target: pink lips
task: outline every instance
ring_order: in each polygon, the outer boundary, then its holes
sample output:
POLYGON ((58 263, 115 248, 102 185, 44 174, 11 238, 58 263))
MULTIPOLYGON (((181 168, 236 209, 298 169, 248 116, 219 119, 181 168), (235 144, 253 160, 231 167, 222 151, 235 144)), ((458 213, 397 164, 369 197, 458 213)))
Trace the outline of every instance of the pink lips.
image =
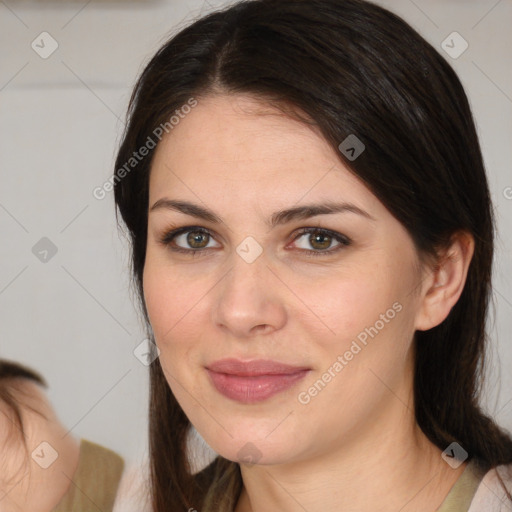
POLYGON ((311 368, 293 366, 269 360, 257 360, 245 362, 235 359, 223 359, 210 364, 206 368, 213 384, 220 393, 233 400, 244 403, 252 403, 265 400, 278 393, 290 388, 300 380, 309 372, 311 368))

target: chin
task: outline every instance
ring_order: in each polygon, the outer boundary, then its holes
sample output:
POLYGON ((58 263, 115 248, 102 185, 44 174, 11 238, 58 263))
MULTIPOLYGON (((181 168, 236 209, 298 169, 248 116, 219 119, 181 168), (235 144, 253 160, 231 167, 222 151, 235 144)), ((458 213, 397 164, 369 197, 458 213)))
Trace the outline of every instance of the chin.
MULTIPOLYGON (((220 437, 208 435, 206 436, 201 435, 209 447, 216 453, 227 459, 244 465, 259 464, 267 465, 272 464, 279 464, 287 462, 296 455, 293 447, 285 443, 294 437, 287 432, 283 431, 280 436, 272 436, 271 441, 268 437, 268 433, 272 429, 262 428, 256 435, 248 435, 247 430, 244 425, 235 426, 233 425, 226 425, 226 430, 232 434, 232 437, 223 429, 220 437)), ((212 434, 210 425, 209 432, 212 434)))

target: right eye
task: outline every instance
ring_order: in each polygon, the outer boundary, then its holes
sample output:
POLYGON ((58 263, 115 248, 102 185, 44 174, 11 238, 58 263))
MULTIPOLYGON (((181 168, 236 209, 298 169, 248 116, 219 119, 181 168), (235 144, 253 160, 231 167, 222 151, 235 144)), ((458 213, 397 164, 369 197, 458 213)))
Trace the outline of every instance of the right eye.
POLYGON ((213 237, 210 231, 204 228, 195 226, 186 226, 165 232, 159 240, 159 243, 169 248, 170 250, 195 256, 195 254, 205 252, 213 247, 208 247, 208 243, 213 237))

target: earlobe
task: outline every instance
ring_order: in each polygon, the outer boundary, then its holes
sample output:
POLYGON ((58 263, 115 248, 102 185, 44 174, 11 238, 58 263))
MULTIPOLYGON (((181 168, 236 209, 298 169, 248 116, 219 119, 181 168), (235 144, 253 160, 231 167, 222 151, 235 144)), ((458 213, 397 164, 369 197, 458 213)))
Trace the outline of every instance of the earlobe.
POLYGON ((470 263, 474 252, 474 238, 469 232, 459 231, 452 235, 451 244, 448 248, 442 251, 436 264, 431 271, 431 275, 426 283, 427 285, 420 298, 421 304, 416 317, 415 329, 424 331, 430 329, 442 323, 447 317, 453 307, 457 302, 464 288, 470 263))

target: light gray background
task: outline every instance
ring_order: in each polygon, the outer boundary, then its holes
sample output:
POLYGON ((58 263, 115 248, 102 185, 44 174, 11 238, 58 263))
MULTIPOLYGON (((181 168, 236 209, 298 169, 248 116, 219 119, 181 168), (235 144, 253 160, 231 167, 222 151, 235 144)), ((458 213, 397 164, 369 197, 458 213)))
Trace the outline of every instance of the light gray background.
MULTIPOLYGON (((127 102, 137 74, 169 34, 192 19, 223 4, 188 0, 92 1, 85 2, 0 0, 0 338, 0 355, 31 365, 43 373, 50 385, 49 395, 61 418, 74 435, 101 443, 136 461, 146 453, 147 369, 131 353, 144 337, 128 286, 128 246, 116 229, 112 193, 97 201, 91 192, 111 175, 127 102), (30 45, 45 30, 60 46, 48 59, 42 59, 30 45), (35 257, 31 248, 44 236, 57 245, 58 253, 45 264, 35 257)), ((512 187, 512 89, 512 68, 510 64, 512 1, 403 0, 378 2, 402 16, 451 62, 466 88, 475 114, 497 215, 499 235, 494 279, 495 319, 491 324, 492 349, 486 407, 500 423, 512 431, 512 279, 512 187), (444 53, 440 43, 453 31, 458 31, 470 46, 456 61, 444 53)))

